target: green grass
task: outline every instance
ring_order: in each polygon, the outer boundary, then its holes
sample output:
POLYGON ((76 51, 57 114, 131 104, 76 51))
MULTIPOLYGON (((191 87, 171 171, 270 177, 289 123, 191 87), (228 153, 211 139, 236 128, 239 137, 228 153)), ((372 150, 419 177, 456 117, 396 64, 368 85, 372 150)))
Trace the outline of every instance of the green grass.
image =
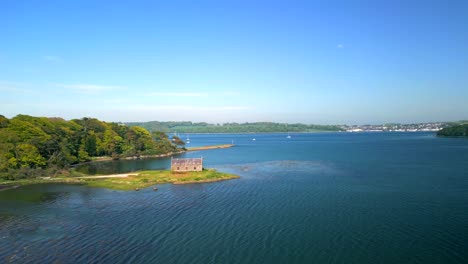
POLYGON ((176 184, 201 183, 206 182, 211 182, 238 178, 240 177, 236 175, 219 172, 213 169, 209 169, 199 172, 185 172, 175 173, 168 170, 143 171, 134 176, 122 178, 89 179, 82 179, 88 186, 112 189, 117 190, 135 190, 136 188, 140 189, 159 184, 171 183, 176 184))
POLYGON ((85 184, 91 187, 107 188, 117 190, 131 190, 140 189, 159 184, 171 183, 176 184, 184 184, 195 183, 212 182, 237 178, 240 176, 219 172, 213 169, 205 169, 200 172, 173 172, 169 170, 162 170, 144 171, 140 172, 136 175, 131 175, 124 178, 90 178, 82 179, 71 177, 63 177, 26 179, 11 181, 0 179, 0 185, 23 185, 47 183, 62 183, 85 184))
POLYGON ((51 178, 47 179, 41 178, 26 179, 12 180, 0 180, 0 185, 9 185, 18 186, 34 184, 49 183, 81 183, 81 181, 80 180, 68 177, 66 178, 59 177, 57 178, 51 178))

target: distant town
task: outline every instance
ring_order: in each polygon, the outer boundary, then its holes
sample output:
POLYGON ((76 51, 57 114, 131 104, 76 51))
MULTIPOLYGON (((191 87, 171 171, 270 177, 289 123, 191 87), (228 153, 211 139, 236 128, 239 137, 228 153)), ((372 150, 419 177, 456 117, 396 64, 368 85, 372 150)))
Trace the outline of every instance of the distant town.
POLYGON ((394 124, 368 125, 344 125, 340 126, 344 131, 349 132, 407 132, 430 131, 437 131, 454 124, 447 122, 430 122, 428 123, 404 124, 394 124))

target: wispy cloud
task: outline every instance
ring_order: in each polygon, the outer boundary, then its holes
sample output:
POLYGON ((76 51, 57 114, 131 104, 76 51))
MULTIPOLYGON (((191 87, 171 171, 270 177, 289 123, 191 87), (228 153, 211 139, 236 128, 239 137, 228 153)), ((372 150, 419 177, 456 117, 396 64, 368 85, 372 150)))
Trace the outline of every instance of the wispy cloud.
POLYGON ((344 45, 343 44, 339 44, 338 43, 337 48, 342 49, 340 48, 344 48, 344 45))
POLYGON ((147 93, 146 96, 167 97, 198 97, 219 96, 236 96, 240 94, 236 92, 232 92, 228 91, 229 92, 209 93, 188 92, 155 92, 147 93))
POLYGON ((82 93, 89 93, 93 94, 105 91, 118 90, 124 89, 124 87, 116 86, 109 86, 90 84, 58 84, 55 86, 59 87, 75 90, 82 93))
POLYGON ((62 58, 58 56, 48 55, 44 56, 43 55, 43 60, 50 62, 62 62, 62 58))
POLYGON ((0 91, 4 92, 15 93, 29 93, 34 91, 30 89, 28 89, 28 85, 23 83, 8 82, 4 81, 0 81, 0 91))
POLYGON ((208 96, 208 94, 204 93, 183 92, 182 92, 154 92, 146 94, 148 96, 167 97, 199 97, 208 96))

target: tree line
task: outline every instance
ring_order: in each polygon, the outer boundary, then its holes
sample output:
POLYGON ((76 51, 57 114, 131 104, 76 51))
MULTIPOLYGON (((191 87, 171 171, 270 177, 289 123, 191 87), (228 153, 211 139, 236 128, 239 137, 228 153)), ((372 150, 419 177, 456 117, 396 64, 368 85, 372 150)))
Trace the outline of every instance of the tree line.
POLYGON ((94 118, 84 118, 67 121, 61 118, 36 117, 25 115, 19 115, 9 119, 0 114, 0 177, 6 179, 12 179, 51 175, 57 173, 62 173, 73 164, 89 161, 94 157, 103 156, 109 156, 115 159, 122 157, 132 156, 164 154, 176 151, 183 147, 183 141, 175 139, 171 140, 164 132, 149 132, 144 128, 137 126, 130 127, 122 124, 104 122, 94 118))
POLYGON ((151 121, 149 122, 131 122, 126 124, 130 126, 140 126, 152 131, 157 131, 187 133, 262 133, 285 132, 305 132, 328 131, 339 131, 343 130, 339 126, 331 125, 309 125, 297 123, 293 124, 266 122, 242 123, 210 124, 205 122, 193 123, 189 121, 177 122, 167 122, 151 121))
POLYGON ((443 136, 462 137, 468 137, 468 124, 462 124, 458 125, 454 125, 449 127, 444 128, 436 133, 439 136, 443 136))

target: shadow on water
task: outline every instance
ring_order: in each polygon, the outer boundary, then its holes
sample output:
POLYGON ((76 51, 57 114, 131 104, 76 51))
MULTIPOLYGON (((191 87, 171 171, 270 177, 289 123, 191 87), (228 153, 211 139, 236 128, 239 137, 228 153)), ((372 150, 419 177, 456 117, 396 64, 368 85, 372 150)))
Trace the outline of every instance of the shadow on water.
POLYGON ((77 165, 75 168, 76 171, 87 174, 91 175, 104 174, 109 174, 131 172, 143 170, 149 170, 166 169, 170 167, 170 158, 146 158, 148 159, 126 160, 118 160, 110 161, 94 162, 77 165))
POLYGON ((275 161, 270 161, 253 163, 235 164, 215 166, 218 170, 234 173, 244 177, 253 178, 251 177, 262 178, 276 175, 279 177, 286 175, 290 176, 305 175, 314 175, 337 174, 340 170, 333 165, 332 163, 320 161, 311 161, 289 160, 279 160, 275 161))
MULTIPOLYGON (((55 184, 35 184, 33 185, 28 185, 6 190, 0 192, 0 201, 19 201, 33 203, 41 203, 53 201, 57 199, 60 196, 66 195, 66 192, 61 191, 59 188, 50 189, 55 184)), ((60 184, 56 184, 56 186, 64 186, 60 184)))

